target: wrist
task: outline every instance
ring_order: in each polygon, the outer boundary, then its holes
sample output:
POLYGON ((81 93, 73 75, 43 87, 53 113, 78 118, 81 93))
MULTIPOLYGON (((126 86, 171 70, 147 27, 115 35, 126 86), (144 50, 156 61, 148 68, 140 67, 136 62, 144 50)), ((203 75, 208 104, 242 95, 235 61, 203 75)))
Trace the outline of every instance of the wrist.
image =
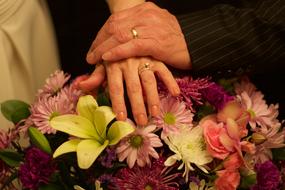
POLYGON ((108 6, 109 4, 109 8, 111 12, 111 13, 115 13, 123 10, 126 9, 130 8, 145 2, 145 0, 107 0, 108 6))

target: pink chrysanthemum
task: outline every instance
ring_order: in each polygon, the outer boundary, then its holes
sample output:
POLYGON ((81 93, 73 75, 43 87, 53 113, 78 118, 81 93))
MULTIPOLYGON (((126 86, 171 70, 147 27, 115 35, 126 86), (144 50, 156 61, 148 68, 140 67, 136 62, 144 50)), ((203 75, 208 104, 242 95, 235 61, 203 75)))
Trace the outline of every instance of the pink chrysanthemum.
MULTIPOLYGON (((0 188, 2 188, 4 184, 6 184, 9 179, 10 179, 12 174, 11 171, 5 162, 3 162, 0 158, 0 188)), ((18 190, 11 182, 8 186, 7 184, 6 187, 2 190, 18 190)))
POLYGON ((16 131, 12 129, 13 130, 8 130, 7 132, 2 129, 0 129, 0 150, 3 149, 8 148, 11 143, 17 136, 17 131, 16 131))
POLYGON ((47 80, 46 78, 46 82, 43 88, 38 91, 38 95, 36 95, 40 98, 43 97, 47 97, 56 95, 63 87, 69 79, 70 77, 70 75, 68 74, 66 74, 62 71, 57 70, 52 74, 50 76, 47 80))
POLYGON ((165 97, 160 100, 161 103, 160 108, 160 115, 158 116, 153 118, 153 122, 157 125, 158 128, 162 128, 163 129, 162 134, 163 139, 166 136, 171 132, 177 132, 180 126, 182 125, 186 125, 190 127, 192 126, 193 116, 194 116, 191 112, 191 111, 187 109, 185 103, 180 101, 173 97, 168 96, 170 97, 165 97))
POLYGON ((63 88, 62 89, 60 93, 60 97, 61 99, 65 99, 69 100, 69 101, 73 106, 73 107, 75 111, 76 107, 79 97, 83 96, 84 95, 82 91, 75 88, 71 85, 69 86, 67 86, 63 88))
POLYGON ((57 131, 51 127, 49 122, 53 117, 66 114, 74 113, 74 106, 72 102, 71 102, 67 99, 65 97, 55 96, 56 97, 52 97, 45 99, 39 99, 31 108, 31 115, 28 120, 27 119, 26 125, 31 125, 31 121, 43 134, 47 133, 48 134, 54 133, 57 131))
POLYGON ((252 96, 257 89, 255 85, 249 81, 250 80, 246 77, 244 77, 241 81, 240 83, 235 83, 234 86, 235 93, 238 95, 241 95, 244 91, 250 96, 252 96))
POLYGON ((257 134, 262 137, 263 137, 264 141, 256 145, 256 152, 253 158, 255 161, 255 163, 263 163, 267 161, 268 160, 272 160, 272 154, 271 149, 274 148, 280 148, 285 147, 284 141, 285 137, 284 131, 279 131, 281 127, 280 123, 275 125, 277 126, 273 126, 270 128, 269 129, 265 127, 259 128, 258 128, 256 133, 254 134, 257 134))
POLYGON ((143 167, 143 168, 136 166, 132 169, 128 168, 124 168, 119 171, 116 175, 115 180, 116 190, 172 190, 177 190, 179 189, 178 184, 174 182, 175 178, 177 178, 180 174, 175 173, 170 175, 168 173, 170 172, 171 168, 166 168, 164 165, 164 160, 162 159, 158 159, 153 162, 151 167, 143 167))
POLYGON ((127 162, 129 167, 131 168, 135 165, 135 161, 140 167, 144 167, 146 164, 149 165, 151 164, 150 156, 154 158, 158 159, 159 157, 158 153, 155 151, 154 147, 161 147, 162 143, 158 136, 152 132, 156 129, 156 125, 149 125, 145 127, 136 127, 135 131, 123 139, 121 141, 116 150, 116 152, 118 155, 119 161, 124 161, 127 157, 127 162))
MULTIPOLYGON (((204 89, 208 87, 213 83, 209 82, 209 78, 195 79, 195 80, 191 77, 184 77, 182 78, 177 78, 176 81, 179 87, 181 92, 179 96, 178 95, 178 99, 185 102, 187 107, 193 112, 195 112, 195 110, 193 107, 194 103, 198 105, 202 105, 202 96, 200 90, 204 89)), ((167 96, 170 94, 169 93, 166 87, 164 86, 162 82, 158 81, 158 89, 159 93, 163 96, 167 96)))
POLYGON ((271 104, 268 108, 268 106, 263 98, 265 96, 259 91, 254 92, 250 97, 246 91, 243 91, 240 96, 238 96, 241 102, 245 108, 250 114, 250 119, 249 123, 253 130, 254 129, 255 129, 257 124, 258 125, 263 127, 267 127, 276 126, 276 124, 280 123, 277 118, 279 112, 278 111, 278 104, 275 105, 271 104))

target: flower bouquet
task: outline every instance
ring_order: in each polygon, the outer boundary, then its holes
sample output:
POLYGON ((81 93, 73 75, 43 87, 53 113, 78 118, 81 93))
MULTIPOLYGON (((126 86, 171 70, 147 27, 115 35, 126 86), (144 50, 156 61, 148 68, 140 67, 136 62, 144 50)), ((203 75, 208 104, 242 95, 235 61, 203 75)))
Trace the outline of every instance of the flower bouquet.
POLYGON ((43 88, 39 90, 34 102, 30 105, 16 100, 9 100, 1 104, 1 110, 4 116, 15 125, 7 131, 0 130, 0 189, 21 189, 17 187, 17 182, 23 189, 40 190, 69 190, 73 189, 78 190, 176 190, 180 189, 191 190, 231 190, 236 189, 269 190, 284 189, 285 164, 284 131, 282 124, 277 118, 278 114, 278 104, 267 105, 263 95, 247 78, 239 78, 217 81, 212 81, 209 77, 194 79, 190 77, 176 78, 177 82, 181 90, 181 94, 177 97, 170 96, 166 88, 162 83, 158 82, 158 89, 160 96, 160 116, 150 118, 147 126, 136 126, 130 113, 127 121, 116 121, 106 89, 102 89, 94 96, 78 90, 76 80, 70 81, 70 76, 61 71, 57 71, 47 79, 43 88), (18 142, 21 135, 30 140, 28 145, 23 145, 18 142))

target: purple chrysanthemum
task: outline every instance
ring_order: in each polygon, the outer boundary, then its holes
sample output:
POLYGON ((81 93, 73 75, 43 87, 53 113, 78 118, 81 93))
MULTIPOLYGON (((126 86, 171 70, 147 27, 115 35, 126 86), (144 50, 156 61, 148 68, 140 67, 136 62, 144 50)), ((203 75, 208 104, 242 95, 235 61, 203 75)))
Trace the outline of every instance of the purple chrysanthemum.
POLYGON ((160 158, 160 159, 156 160, 152 163, 151 167, 140 167, 136 165, 133 169, 128 168, 124 168, 119 171, 116 175, 114 179, 115 179, 115 183, 117 187, 117 190, 144 190, 148 189, 157 190, 177 190, 179 189, 178 184, 174 181, 180 174, 177 173, 168 175, 171 169, 164 166, 164 159, 160 158))
POLYGON ((104 174, 102 175, 97 179, 101 182, 99 183, 107 187, 111 188, 115 188, 115 180, 113 176, 109 174, 104 174))
POLYGON ((114 148, 107 148, 106 150, 106 154, 102 155, 99 158, 100 163, 101 161, 101 165, 107 168, 112 168, 113 166, 113 162, 117 159, 116 154, 116 149, 114 148))
POLYGON ((203 99, 207 100, 210 104, 214 106, 216 109, 221 110, 227 102, 234 100, 234 97, 230 95, 219 85, 215 83, 211 83, 208 87, 200 90, 200 91, 202 95, 203 99))
POLYGON ((255 168, 257 175, 257 184, 252 187, 251 190, 276 190, 280 184, 281 180, 281 175, 277 167, 270 161, 267 161, 261 164, 257 164, 256 163, 255 168))
MULTIPOLYGON (((213 83, 209 82, 209 78, 195 79, 195 80, 191 77, 184 77, 182 78, 177 78, 176 81, 179 87, 181 92, 179 96, 178 95, 179 100, 180 100, 184 101, 189 109, 193 112, 195 111, 193 107, 193 105, 194 103, 198 105, 204 104, 202 102, 202 96, 200 91, 206 88, 212 84, 213 83)), ((169 93, 167 89, 163 84, 162 82, 158 81, 158 90, 160 94, 160 95, 167 96, 169 95, 169 93)))
POLYGON ((67 82, 69 80, 70 76, 69 74, 66 74, 62 71, 57 70, 52 74, 50 76, 47 80, 46 78, 46 82, 43 88, 38 91, 38 95, 37 96, 38 98, 54 96, 55 95, 62 89, 67 82))
POLYGON ((55 172, 55 166, 52 162, 52 157, 48 154, 35 147, 34 147, 27 149, 25 156, 25 162, 20 166, 19 173, 19 177, 23 187, 35 190, 41 185, 39 184, 45 184, 49 183, 49 179, 51 175, 55 172))

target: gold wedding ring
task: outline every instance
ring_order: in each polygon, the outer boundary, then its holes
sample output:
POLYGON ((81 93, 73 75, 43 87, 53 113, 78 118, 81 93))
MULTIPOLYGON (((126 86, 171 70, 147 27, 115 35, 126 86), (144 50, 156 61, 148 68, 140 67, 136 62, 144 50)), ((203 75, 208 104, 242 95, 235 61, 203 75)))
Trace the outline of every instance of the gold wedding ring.
POLYGON ((133 39, 137 39, 138 37, 138 33, 135 28, 132 28, 131 31, 133 38, 133 39))
POLYGON ((144 71, 150 70, 151 72, 150 63, 146 62, 148 63, 144 63, 140 68, 139 66, 138 72, 140 76, 144 71))

